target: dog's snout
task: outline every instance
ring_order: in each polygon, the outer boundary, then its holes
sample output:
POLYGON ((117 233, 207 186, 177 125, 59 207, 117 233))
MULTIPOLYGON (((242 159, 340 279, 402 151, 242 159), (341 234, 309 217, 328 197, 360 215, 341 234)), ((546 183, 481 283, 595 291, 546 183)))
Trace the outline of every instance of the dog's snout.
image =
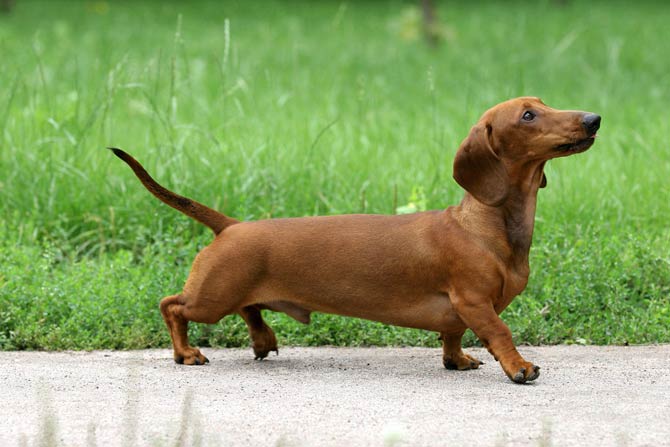
POLYGON ((588 135, 591 136, 596 133, 600 126, 601 120, 601 116, 592 113, 588 113, 583 116, 582 124, 588 135))

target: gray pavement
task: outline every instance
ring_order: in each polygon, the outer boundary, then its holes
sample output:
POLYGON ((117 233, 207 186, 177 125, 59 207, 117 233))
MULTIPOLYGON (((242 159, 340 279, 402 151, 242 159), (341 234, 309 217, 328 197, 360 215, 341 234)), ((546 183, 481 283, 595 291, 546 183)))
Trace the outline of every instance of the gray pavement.
POLYGON ((441 365, 441 350, 420 348, 280 348, 280 355, 261 362, 253 360, 251 349, 202 349, 212 362, 206 366, 190 367, 173 364, 169 350, 70 352, 0 352, 0 388, 4 402, 0 407, 0 445, 135 446, 211 445, 232 446, 441 446, 464 445, 487 446, 642 446, 670 446, 670 345, 630 347, 584 347, 580 346, 520 347, 521 354, 542 367, 541 377, 531 385, 517 385, 510 382, 490 355, 481 349, 466 350, 487 363, 478 370, 465 372, 446 371, 441 365))

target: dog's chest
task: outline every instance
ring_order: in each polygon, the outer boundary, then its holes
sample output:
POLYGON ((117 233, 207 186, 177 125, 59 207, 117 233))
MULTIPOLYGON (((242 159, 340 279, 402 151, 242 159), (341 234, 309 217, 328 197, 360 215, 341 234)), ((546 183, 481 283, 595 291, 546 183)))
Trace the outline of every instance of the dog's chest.
POLYGON ((528 281, 529 273, 528 267, 517 269, 508 269, 502 289, 502 294, 493 305, 498 314, 503 311, 511 302, 511 301, 525 289, 528 281))

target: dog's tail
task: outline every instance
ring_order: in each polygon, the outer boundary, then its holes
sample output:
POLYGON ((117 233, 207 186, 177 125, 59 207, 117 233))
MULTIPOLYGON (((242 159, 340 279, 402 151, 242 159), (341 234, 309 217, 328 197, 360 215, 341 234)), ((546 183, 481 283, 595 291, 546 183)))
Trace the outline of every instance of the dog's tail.
POLYGON ((222 230, 231 225, 240 222, 235 219, 228 217, 217 211, 195 201, 179 195, 165 188, 156 182, 147 172, 140 163, 127 153, 119 148, 109 148, 118 157, 128 164, 135 174, 146 188, 150 192, 161 201, 212 229, 215 234, 219 234, 222 230))

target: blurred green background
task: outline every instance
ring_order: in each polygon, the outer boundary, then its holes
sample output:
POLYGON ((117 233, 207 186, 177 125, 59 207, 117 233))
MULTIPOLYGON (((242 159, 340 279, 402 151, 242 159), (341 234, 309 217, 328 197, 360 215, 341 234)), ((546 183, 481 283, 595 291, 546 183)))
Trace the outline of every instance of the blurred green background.
MULTIPOLYGON (((436 44, 427 42, 421 4, 397 1, 118 2, 18 1, 0 17, 0 347, 5 349, 130 348, 170 345, 157 305, 161 297, 179 292, 196 252, 211 240, 209 231, 152 198, 123 164, 103 148, 113 145, 132 153, 165 186, 241 219, 350 213, 394 213, 398 209, 439 209, 458 202, 464 193, 452 179, 451 165, 456 148, 483 111, 500 101, 523 95, 539 96, 550 106, 601 113, 604 121, 595 146, 584 154, 550 162, 547 168, 548 186, 539 195, 529 286, 504 314, 518 343, 641 343, 670 341, 670 169, 668 93, 670 82, 670 3, 641 1, 436 2, 435 21, 429 28, 436 44)), ((283 344, 437 345, 436 334, 321 314, 307 328, 278 313, 266 316, 283 344)), ((241 346, 249 344, 243 320, 233 315, 212 326, 191 325, 193 342, 200 345, 241 346)), ((465 343, 477 343, 470 333, 465 343)))

